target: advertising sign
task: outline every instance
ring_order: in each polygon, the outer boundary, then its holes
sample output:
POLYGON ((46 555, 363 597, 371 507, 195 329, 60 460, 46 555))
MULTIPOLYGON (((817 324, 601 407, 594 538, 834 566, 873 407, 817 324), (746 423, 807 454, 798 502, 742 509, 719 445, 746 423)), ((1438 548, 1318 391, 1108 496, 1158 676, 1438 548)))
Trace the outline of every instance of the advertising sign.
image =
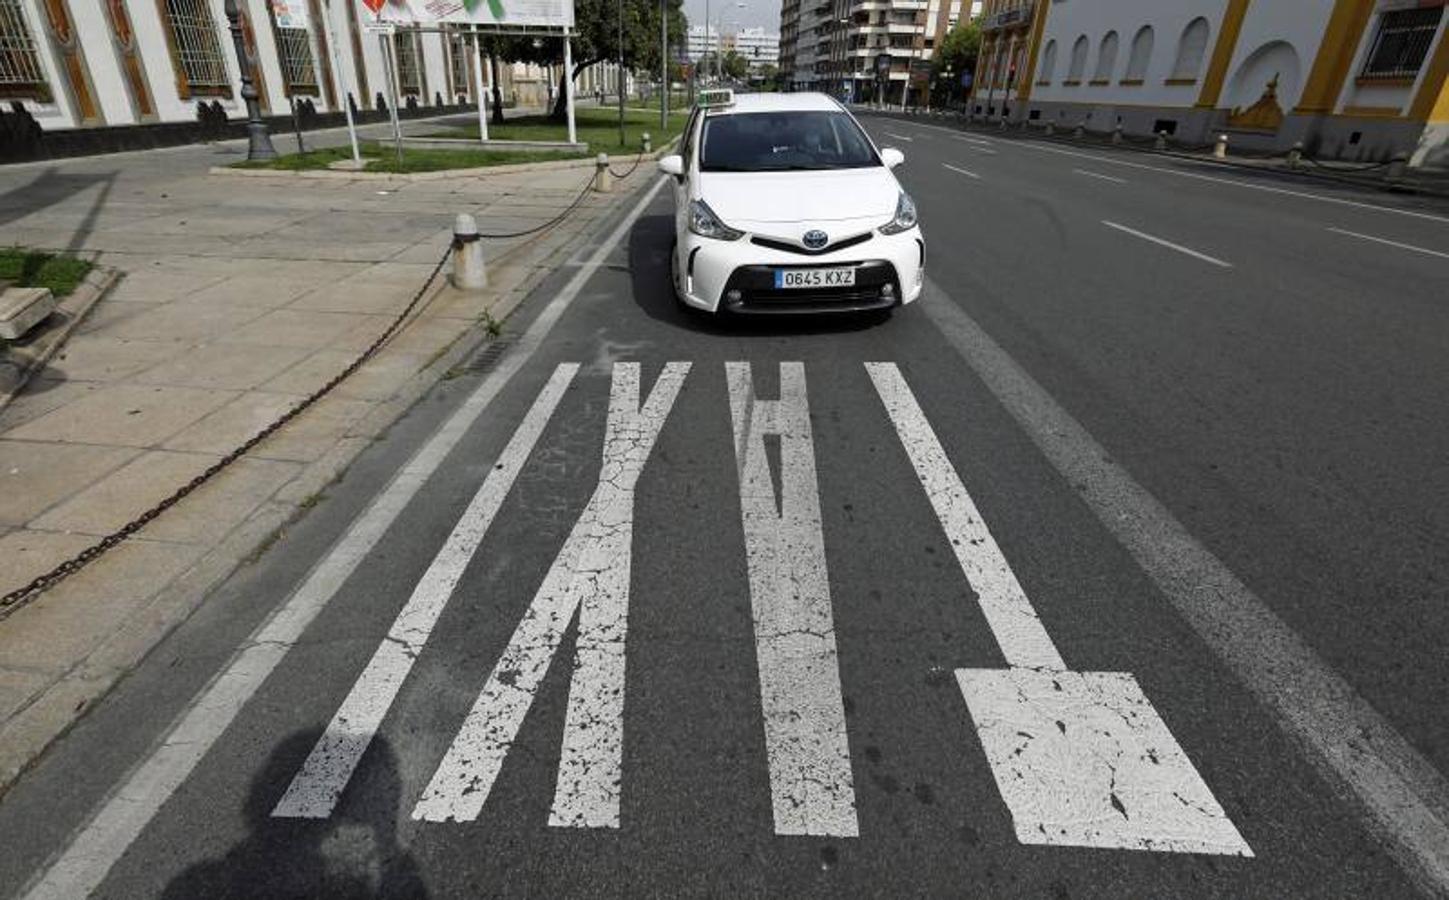
MULTIPOLYGON (((574 20, 573 0, 385 0, 379 12, 380 20, 401 24, 435 25, 441 23, 546 27, 572 27, 574 20)), ((371 7, 377 0, 368 0, 371 7)))

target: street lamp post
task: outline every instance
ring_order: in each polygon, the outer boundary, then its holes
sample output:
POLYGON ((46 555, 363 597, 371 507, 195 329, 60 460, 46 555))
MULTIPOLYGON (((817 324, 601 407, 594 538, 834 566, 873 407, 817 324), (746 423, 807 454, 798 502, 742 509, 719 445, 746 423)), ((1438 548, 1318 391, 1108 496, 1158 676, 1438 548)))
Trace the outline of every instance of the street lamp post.
POLYGON ((257 94, 246 52, 244 32, 240 17, 240 10, 236 0, 226 0, 224 9, 227 16, 237 58, 241 82, 240 94, 246 105, 248 118, 248 160, 267 160, 274 159, 279 155, 272 144, 267 126, 261 117, 257 94))

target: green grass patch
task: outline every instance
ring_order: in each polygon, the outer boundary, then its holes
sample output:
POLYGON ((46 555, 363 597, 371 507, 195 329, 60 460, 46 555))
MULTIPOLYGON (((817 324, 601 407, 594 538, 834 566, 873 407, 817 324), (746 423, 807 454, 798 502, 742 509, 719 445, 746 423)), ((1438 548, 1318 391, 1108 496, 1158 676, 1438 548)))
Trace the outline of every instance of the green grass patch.
POLYGON ((14 286, 49 288, 57 298, 70 295, 93 268, 93 263, 75 257, 11 247, 0 250, 0 279, 14 286))
MULTIPOLYGON (((508 164, 578 158, 583 154, 566 150, 534 152, 517 150, 492 150, 461 148, 404 148, 400 165, 393 144, 371 141, 360 148, 366 163, 366 172, 413 173, 484 167, 508 164)), ((332 162, 351 159, 350 147, 322 148, 301 153, 286 154, 270 161, 245 161, 232 164, 236 168, 294 171, 327 169, 332 162)), ((450 132, 447 137, 459 136, 450 132)))
MULTIPOLYGON (((624 141, 620 142, 617 107, 580 107, 576 109, 576 134, 579 142, 588 144, 589 154, 606 153, 613 155, 625 155, 638 152, 644 132, 651 135, 653 147, 657 149, 682 130, 687 118, 687 109, 671 112, 667 128, 661 132, 657 110, 625 108, 624 141)), ((489 124, 489 138, 499 140, 560 141, 567 140, 566 123, 553 121, 548 115, 509 117, 502 125, 489 124)), ((479 130, 476 125, 432 133, 428 137, 479 139, 479 130)))

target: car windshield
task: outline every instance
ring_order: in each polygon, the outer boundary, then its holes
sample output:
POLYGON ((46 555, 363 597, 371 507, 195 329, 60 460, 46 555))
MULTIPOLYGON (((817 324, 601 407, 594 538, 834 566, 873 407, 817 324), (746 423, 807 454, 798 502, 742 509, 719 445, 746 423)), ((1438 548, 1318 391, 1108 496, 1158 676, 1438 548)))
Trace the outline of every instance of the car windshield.
POLYGON ((708 172, 746 172, 859 168, 880 165, 879 159, 863 132, 849 115, 835 111, 782 111, 720 115, 706 118, 702 135, 701 170, 708 172))

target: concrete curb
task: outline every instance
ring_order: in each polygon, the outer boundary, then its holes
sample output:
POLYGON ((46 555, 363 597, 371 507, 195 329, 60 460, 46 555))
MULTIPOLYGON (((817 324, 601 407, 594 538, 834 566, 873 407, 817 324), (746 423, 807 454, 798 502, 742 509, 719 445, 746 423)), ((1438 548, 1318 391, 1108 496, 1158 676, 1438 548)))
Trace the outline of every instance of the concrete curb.
MULTIPOLYGON (((258 560, 287 527, 306 513, 319 493, 343 475, 354 459, 426 394, 444 375, 467 359, 490 339, 487 321, 481 320, 465 328, 396 391, 357 420, 325 454, 307 464, 216 544, 202 552, 197 560, 145 599, 117 630, 0 725, 0 797, 57 740, 205 601, 210 592, 243 565, 258 560)), ((596 240, 615 220, 611 213, 650 182, 646 177, 620 193, 591 222, 534 260, 519 282, 502 291, 485 310, 495 320, 505 320, 540 283, 580 247, 596 240)), ((550 236, 550 229, 489 261, 498 268, 507 268, 520 250, 550 236)), ((410 324, 448 289, 446 278, 440 278, 418 307, 410 324)))
MULTIPOLYGON (((582 158, 489 166, 416 173, 396 173, 330 170, 326 169, 293 171, 285 170, 213 167, 208 170, 209 175, 227 177, 296 178, 356 181, 380 181, 423 182, 455 178, 470 178, 531 172, 591 168, 595 165, 595 156, 587 156, 582 158)), ((667 154, 680 139, 677 135, 644 158, 656 160, 667 154)))
POLYGON ((4 410, 11 400, 20 393, 35 374, 41 371, 93 308, 120 279, 121 272, 108 267, 95 266, 72 294, 60 301, 57 311, 66 313, 68 317, 59 328, 38 338, 39 346, 22 348, 6 347, 4 360, 0 362, 0 411, 4 410))

